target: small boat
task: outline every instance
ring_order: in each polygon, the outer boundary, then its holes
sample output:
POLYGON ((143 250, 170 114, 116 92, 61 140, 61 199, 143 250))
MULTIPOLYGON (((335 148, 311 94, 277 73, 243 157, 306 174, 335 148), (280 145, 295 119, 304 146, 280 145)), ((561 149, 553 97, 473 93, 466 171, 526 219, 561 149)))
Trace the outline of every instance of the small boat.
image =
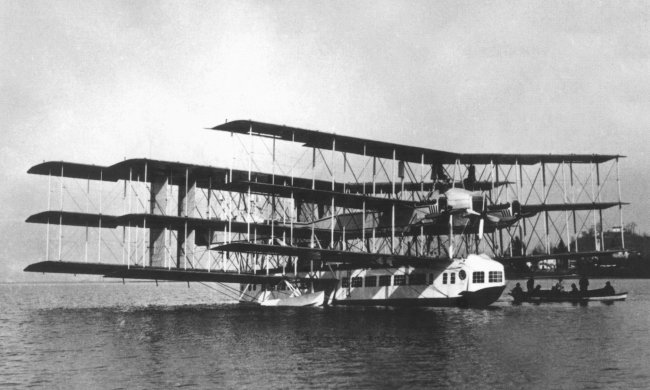
POLYGON ((577 303, 593 301, 607 302, 624 301, 627 297, 628 292, 619 293, 617 294, 607 293, 597 290, 588 291, 585 293, 561 292, 549 290, 543 290, 530 293, 525 292, 517 293, 509 293, 514 299, 515 303, 529 302, 532 303, 555 302, 577 302, 577 303))
POLYGON ((264 299, 259 302, 261 306, 319 306, 323 305, 325 296, 325 291, 319 291, 312 293, 307 293, 300 295, 293 295, 288 297, 280 298, 264 299))

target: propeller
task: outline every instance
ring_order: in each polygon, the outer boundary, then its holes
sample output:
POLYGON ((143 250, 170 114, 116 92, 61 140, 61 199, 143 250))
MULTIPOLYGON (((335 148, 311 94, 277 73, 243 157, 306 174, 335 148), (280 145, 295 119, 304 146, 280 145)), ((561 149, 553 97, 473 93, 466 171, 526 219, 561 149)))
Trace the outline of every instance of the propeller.
POLYGON ((487 215, 486 208, 486 195, 487 194, 483 193, 483 200, 481 217, 479 221, 479 225, 478 240, 481 241, 483 237, 484 230, 485 216, 487 215))
POLYGON ((479 217, 478 239, 480 241, 482 240, 484 232, 485 222, 486 217, 492 221, 491 216, 487 213, 486 204, 486 194, 484 193, 482 198, 482 202, 481 213, 471 208, 469 208, 465 211, 469 214, 474 215, 479 217))

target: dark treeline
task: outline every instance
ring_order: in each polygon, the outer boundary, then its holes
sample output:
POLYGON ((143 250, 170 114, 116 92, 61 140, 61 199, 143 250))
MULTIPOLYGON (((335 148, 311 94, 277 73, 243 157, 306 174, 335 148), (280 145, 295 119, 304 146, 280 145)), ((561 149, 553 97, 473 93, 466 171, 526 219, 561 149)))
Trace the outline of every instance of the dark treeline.
MULTIPOLYGON (((624 246, 621 240, 621 231, 603 231, 601 244, 600 226, 581 233, 577 239, 577 252, 576 248, 576 240, 572 240, 568 246, 561 240, 551 248, 551 253, 584 252, 599 250, 609 250, 625 248, 627 250, 618 254, 589 258, 580 258, 570 262, 568 259, 557 260, 557 271, 570 271, 570 268, 575 267, 574 271, 596 276, 645 277, 650 277, 650 236, 646 233, 637 233, 635 223, 630 223, 624 227, 624 246)), ((515 255, 520 253, 539 254, 547 253, 541 245, 528 252, 517 236, 512 243, 515 255)), ((509 270, 519 274, 523 274, 531 271, 525 264, 509 264, 509 270)), ((534 271, 539 271, 538 267, 532 265, 534 271)))

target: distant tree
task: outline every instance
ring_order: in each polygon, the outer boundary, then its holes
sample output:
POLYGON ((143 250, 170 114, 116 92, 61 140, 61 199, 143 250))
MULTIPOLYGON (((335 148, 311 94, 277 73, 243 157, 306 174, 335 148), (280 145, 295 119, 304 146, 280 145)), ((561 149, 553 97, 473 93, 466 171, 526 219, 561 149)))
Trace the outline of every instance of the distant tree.
POLYGON ((533 249, 532 253, 533 255, 544 254, 545 254, 545 250, 544 249, 541 245, 538 245, 533 249))
POLYGON ((553 253, 567 253, 568 251, 569 250, 561 238, 557 246, 553 249, 553 253))
POLYGON ((631 234, 636 234, 636 231, 637 225, 635 222, 631 222, 627 224, 626 224, 624 228, 625 231, 631 234))

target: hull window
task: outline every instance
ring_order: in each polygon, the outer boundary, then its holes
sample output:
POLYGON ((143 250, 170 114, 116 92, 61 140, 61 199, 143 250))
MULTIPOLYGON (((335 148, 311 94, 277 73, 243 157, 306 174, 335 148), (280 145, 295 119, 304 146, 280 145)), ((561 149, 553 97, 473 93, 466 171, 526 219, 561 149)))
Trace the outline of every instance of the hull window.
POLYGON ((348 278, 345 278, 341 279, 341 287, 344 288, 348 288, 349 286, 349 280, 348 278))
POLYGON ((456 275, 455 273, 451 273, 450 276, 450 284, 455 284, 456 275))
POLYGON ((379 277, 379 286, 390 286, 391 284, 391 276, 389 275, 382 275, 380 276, 379 277))
POLYGON ((361 277, 353 277, 351 280, 351 287, 362 287, 363 283, 363 278, 361 277))
POLYGON ((485 283, 485 273, 483 272, 473 272, 472 277, 472 283, 485 283))
POLYGON ((445 284, 447 284, 448 276, 448 274, 447 273, 443 273, 443 279, 442 283, 445 284))
POLYGON ((365 287, 376 287, 377 285, 377 276, 366 276, 365 279, 365 287))
POLYGON ((429 274, 428 284, 431 285, 434 283, 434 274, 432 273, 429 274))
POLYGON ((491 283, 501 283, 503 280, 503 275, 501 271, 489 271, 489 277, 488 281, 491 283))
POLYGON ((406 285, 406 275, 395 275, 394 278, 394 284, 395 286, 399 286, 406 285))

